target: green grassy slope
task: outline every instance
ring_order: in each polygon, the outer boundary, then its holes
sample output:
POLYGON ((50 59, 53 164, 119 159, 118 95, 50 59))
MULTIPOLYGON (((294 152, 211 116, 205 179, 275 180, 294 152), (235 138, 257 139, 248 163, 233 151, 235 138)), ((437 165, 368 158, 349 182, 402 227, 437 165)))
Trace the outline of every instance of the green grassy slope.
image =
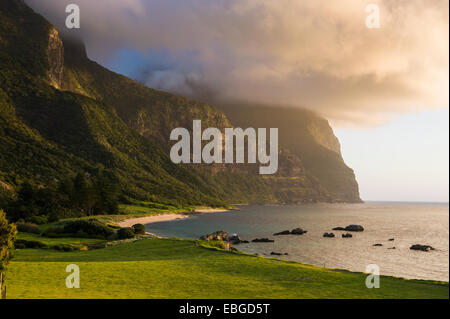
POLYGON ((28 249, 16 251, 16 257, 11 264, 8 273, 8 298, 449 298, 448 284, 419 281, 412 281, 387 277, 381 277, 381 289, 367 289, 365 285, 365 274, 335 271, 296 263, 210 249, 199 246, 196 242, 187 240, 151 239, 97 250, 70 252, 59 252, 52 250, 28 249), (66 266, 73 263, 78 264, 81 272, 81 289, 69 289, 65 288, 66 266))

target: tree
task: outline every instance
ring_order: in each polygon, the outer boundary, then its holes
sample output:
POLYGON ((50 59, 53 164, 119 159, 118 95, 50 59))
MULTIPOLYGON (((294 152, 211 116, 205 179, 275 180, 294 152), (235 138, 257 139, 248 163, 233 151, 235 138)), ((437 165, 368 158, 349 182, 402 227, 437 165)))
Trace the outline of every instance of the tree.
POLYGON ((14 243, 16 239, 17 234, 17 230, 15 224, 9 224, 5 214, 3 210, 0 210, 0 294, 2 298, 6 298, 6 289, 4 284, 5 280, 5 275, 6 267, 13 256, 14 243))
POLYGON ((97 201, 95 209, 95 214, 113 214, 117 212, 119 208, 119 190, 118 186, 112 183, 108 177, 107 178, 104 174, 100 174, 95 180, 93 187, 95 192, 97 201))
POLYGON ((20 187, 17 194, 17 200, 10 205, 7 209, 10 219, 16 221, 21 219, 26 220, 30 219, 31 217, 40 214, 37 205, 36 206, 37 193, 34 187, 28 182, 24 182, 20 187))
POLYGON ((21 186, 18 192, 18 198, 24 202, 28 204, 32 205, 36 199, 36 192, 33 186, 27 181, 21 185, 21 186))
POLYGON ((74 204, 82 211, 89 216, 93 215, 93 212, 96 201, 95 195, 90 184, 86 177, 84 173, 78 173, 73 182, 74 186, 74 204))

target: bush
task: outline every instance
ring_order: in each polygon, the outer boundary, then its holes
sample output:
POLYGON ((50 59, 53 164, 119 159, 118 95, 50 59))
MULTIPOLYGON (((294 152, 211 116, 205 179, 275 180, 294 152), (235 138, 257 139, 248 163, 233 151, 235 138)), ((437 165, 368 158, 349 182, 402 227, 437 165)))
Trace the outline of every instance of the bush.
POLYGON ((133 229, 135 234, 138 235, 145 235, 146 233, 146 229, 144 225, 142 224, 136 224, 132 226, 133 229))
POLYGON ((15 249, 25 249, 26 247, 24 244, 20 243, 15 243, 15 249))
POLYGON ((32 223, 18 223, 17 226, 18 231, 20 232, 36 234, 40 234, 42 232, 41 228, 37 225, 32 223))
POLYGON ((53 226, 48 228, 42 235, 46 237, 63 237, 61 236, 70 237, 68 236, 87 238, 107 238, 111 236, 115 233, 114 229, 94 219, 87 220, 81 220, 67 221, 58 225, 53 226))
POLYGON ((17 239, 15 243, 15 247, 18 248, 33 248, 31 249, 40 248, 48 248, 48 245, 42 242, 34 240, 31 240, 17 239))
POLYGON ((80 250, 79 249, 71 245, 65 244, 60 244, 56 245, 54 245, 50 248, 60 251, 67 252, 78 250, 80 250))
POLYGON ((135 236, 134 229, 130 227, 125 227, 127 228, 122 228, 118 230, 117 234, 119 239, 126 239, 133 238, 135 236))
POLYGON ((56 226, 51 226, 46 229, 42 234, 42 236, 51 238, 60 237, 64 236, 64 226, 60 225, 54 225, 56 226))
POLYGON ((224 242, 220 240, 215 240, 211 241, 200 241, 201 245, 202 246, 207 248, 211 248, 226 249, 226 246, 224 242))
POLYGON ((32 216, 30 219, 31 222, 35 224, 42 225, 48 223, 48 217, 46 216, 32 216))

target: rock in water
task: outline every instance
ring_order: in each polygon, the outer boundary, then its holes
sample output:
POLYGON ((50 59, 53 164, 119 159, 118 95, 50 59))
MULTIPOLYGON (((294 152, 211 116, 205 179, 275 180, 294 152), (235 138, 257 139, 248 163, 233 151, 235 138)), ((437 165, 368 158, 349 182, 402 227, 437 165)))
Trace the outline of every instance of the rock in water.
POLYGON ((271 251, 271 255, 282 256, 283 254, 282 253, 272 252, 271 251))
POLYGON ((274 241, 275 240, 271 240, 267 238, 255 238, 257 239, 252 240, 252 242, 257 243, 273 243, 274 241))
POLYGON ((285 235, 289 235, 292 233, 288 230, 284 230, 286 231, 279 232, 274 234, 274 236, 285 235))
POLYGON ((359 225, 355 225, 353 224, 348 226, 343 230, 347 231, 360 232, 364 231, 364 230, 363 226, 359 225))
POLYGON ((217 231, 211 234, 208 234, 200 237, 200 240, 218 240, 227 241, 228 237, 228 235, 226 232, 222 231, 217 231))
POLYGON ((324 232, 323 237, 330 238, 336 237, 335 236, 335 234, 333 233, 325 233, 324 232))
POLYGON ((287 230, 280 232, 274 234, 274 236, 285 235, 302 235, 306 233, 307 233, 307 231, 302 229, 303 228, 296 228, 291 231, 287 230))
POLYGON ((226 240, 234 245, 243 243, 243 241, 238 235, 234 234, 233 235, 229 235, 226 240))
POLYGON ((213 241, 223 241, 235 245, 243 243, 248 243, 248 241, 245 241, 240 238, 237 234, 228 235, 228 233, 223 231, 216 231, 216 232, 202 236, 201 235, 200 240, 213 241))
POLYGON ((291 231, 292 236, 293 235, 302 235, 306 233, 307 233, 307 231, 300 228, 297 228, 291 231))
POLYGON ((413 245, 409 248, 412 250, 424 251, 427 252, 431 250, 435 250, 432 246, 426 245, 417 244, 413 245))

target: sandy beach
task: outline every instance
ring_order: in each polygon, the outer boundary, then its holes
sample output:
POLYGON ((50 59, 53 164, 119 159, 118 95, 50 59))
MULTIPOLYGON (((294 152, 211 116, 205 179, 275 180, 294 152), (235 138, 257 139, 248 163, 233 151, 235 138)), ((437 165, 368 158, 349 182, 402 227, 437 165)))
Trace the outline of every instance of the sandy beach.
POLYGON ((143 216, 143 217, 127 219, 118 223, 119 226, 124 227, 130 227, 136 224, 148 224, 158 222, 172 221, 173 220, 188 218, 191 215, 209 213, 215 213, 226 212, 230 210, 224 209, 212 209, 206 208, 204 209, 197 209, 192 212, 182 213, 165 214, 148 216, 143 216))

